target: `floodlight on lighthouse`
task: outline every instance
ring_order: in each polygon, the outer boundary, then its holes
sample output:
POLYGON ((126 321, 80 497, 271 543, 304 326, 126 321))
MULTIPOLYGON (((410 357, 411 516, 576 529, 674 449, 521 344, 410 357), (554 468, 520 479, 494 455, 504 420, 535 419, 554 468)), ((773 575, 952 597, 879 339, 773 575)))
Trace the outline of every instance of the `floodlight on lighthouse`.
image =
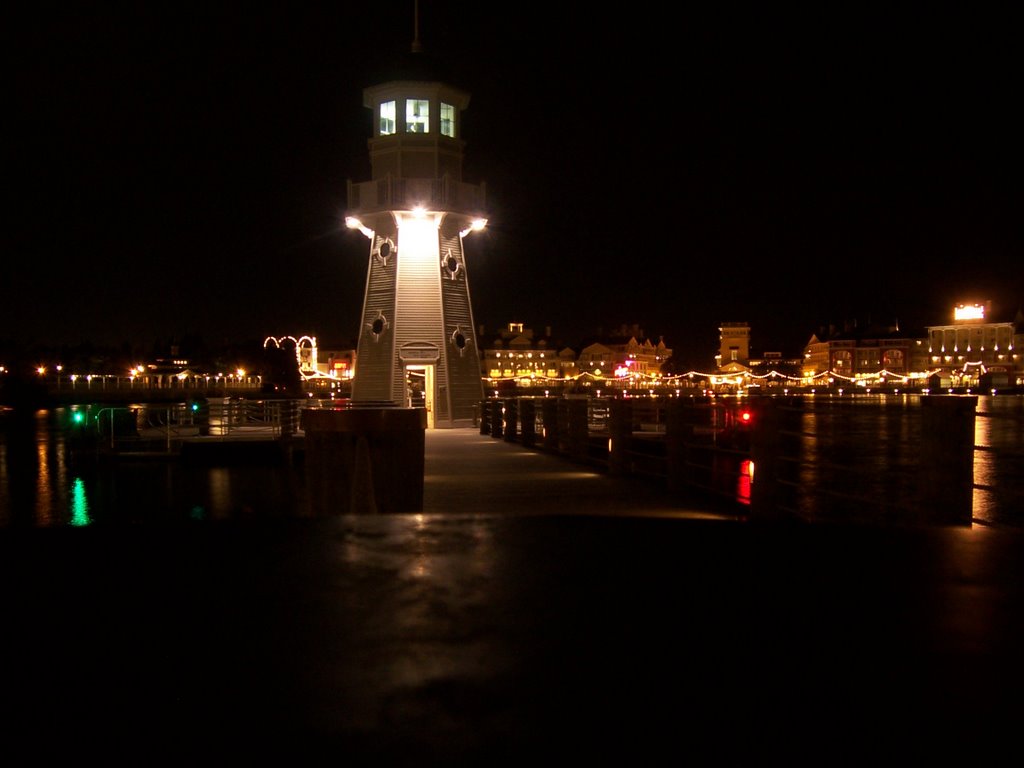
POLYGON ((372 240, 374 236, 374 231, 364 226, 361 221, 357 218, 350 216, 345 219, 346 226, 351 229, 358 229, 363 235, 372 240))
POLYGON ((427 211, 420 206, 408 213, 394 212, 398 233, 398 240, 401 244, 403 256, 409 264, 416 263, 423 263, 433 260, 437 253, 437 237, 442 218, 442 214, 427 211))
POLYGON ((460 237, 463 238, 470 233, 475 231, 479 231, 485 228, 488 220, 484 218, 473 219, 470 226, 460 232, 460 237))

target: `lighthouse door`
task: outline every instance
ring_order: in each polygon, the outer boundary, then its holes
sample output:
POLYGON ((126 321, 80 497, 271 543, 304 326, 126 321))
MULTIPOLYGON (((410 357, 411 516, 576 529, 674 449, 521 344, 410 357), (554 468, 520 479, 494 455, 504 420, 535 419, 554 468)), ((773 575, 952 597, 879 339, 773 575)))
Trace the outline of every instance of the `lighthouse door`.
POLYGON ((427 417, 427 428, 434 428, 434 412, 435 364, 409 364, 405 366, 406 376, 406 403, 408 407, 419 408, 425 408, 427 417))

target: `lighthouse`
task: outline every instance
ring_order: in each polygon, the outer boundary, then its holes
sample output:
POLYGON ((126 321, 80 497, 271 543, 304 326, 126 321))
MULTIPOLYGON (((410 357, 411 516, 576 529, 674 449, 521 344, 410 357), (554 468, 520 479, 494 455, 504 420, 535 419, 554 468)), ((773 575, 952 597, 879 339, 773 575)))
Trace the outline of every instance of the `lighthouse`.
POLYGON ((470 94, 442 79, 436 63, 421 51, 417 32, 410 52, 393 76, 364 89, 363 105, 372 111, 373 134, 368 140, 371 179, 348 183, 346 225, 369 238, 368 263, 352 393, 353 404, 381 404, 425 408, 427 428, 471 426, 474 410, 483 395, 479 354, 472 311, 465 245, 473 233, 485 227, 485 185, 463 181, 462 113, 469 106, 470 94))

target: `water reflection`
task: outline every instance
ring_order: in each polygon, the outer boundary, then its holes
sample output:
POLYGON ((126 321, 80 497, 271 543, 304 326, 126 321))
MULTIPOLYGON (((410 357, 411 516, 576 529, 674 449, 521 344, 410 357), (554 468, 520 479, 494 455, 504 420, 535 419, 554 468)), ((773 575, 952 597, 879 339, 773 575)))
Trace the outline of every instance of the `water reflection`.
POLYGON ((71 525, 78 526, 88 525, 91 521, 89 515, 89 507, 84 480, 80 477, 76 477, 72 488, 71 501, 71 525))
POLYGON ((1021 524, 1024 513, 1024 426, 1024 397, 979 397, 976 422, 977 444, 988 449, 975 451, 975 483, 990 487, 986 489, 976 489, 974 499, 976 514, 994 522, 1021 524))
MULTIPOLYGON (((790 439, 782 452, 790 455, 789 494, 792 508, 804 519, 864 520, 878 522, 910 522, 921 517, 917 498, 927 473, 921 446, 922 425, 919 396, 882 396, 852 400, 809 400, 791 409, 796 415, 787 428, 790 439)), ((976 488, 973 495, 973 517, 977 522, 1021 525, 1024 442, 1021 426, 1024 421, 1024 398, 1014 397, 979 397, 975 422, 974 483, 988 488, 976 488)))
POLYGON ((36 462, 38 477, 35 510, 35 517, 37 525, 44 526, 51 524, 53 520, 54 499, 51 489, 50 468, 47 459, 45 443, 40 443, 36 446, 37 458, 36 462))
MULTIPOLYGON (((210 506, 209 515, 212 520, 229 518, 232 510, 232 486, 230 473, 224 467, 214 467, 209 470, 209 490, 210 506)), ((242 512, 247 509, 242 503, 242 512)))
POLYGON ((745 459, 740 462, 736 493, 737 500, 744 505, 749 505, 751 496, 751 484, 754 473, 754 466, 752 461, 745 459))
POLYGON ((987 415, 976 417, 975 422, 975 445, 974 480, 976 485, 973 496, 973 513, 975 517, 990 522, 994 512, 992 502, 992 489, 996 483, 996 475, 994 465, 994 458, 990 450, 992 443, 992 425, 991 418, 987 415))

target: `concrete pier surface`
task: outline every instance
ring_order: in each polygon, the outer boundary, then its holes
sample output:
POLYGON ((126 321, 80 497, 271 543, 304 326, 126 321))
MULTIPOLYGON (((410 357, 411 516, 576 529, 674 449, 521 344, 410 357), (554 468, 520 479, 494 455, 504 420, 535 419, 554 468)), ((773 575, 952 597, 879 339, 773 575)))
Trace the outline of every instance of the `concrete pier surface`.
POLYGON ((427 432, 423 512, 130 527, 0 531, 0 719, 8 748, 27 750, 34 763, 58 753, 131 764, 264 757, 306 764, 316 759, 379 765, 512 765, 526 760, 578 764, 728 764, 748 760, 827 765, 958 757, 986 763, 1017 743, 1024 707, 1024 539, 1020 531, 945 527, 880 527, 745 521, 686 503, 636 479, 605 477, 568 461, 465 430, 427 432))

